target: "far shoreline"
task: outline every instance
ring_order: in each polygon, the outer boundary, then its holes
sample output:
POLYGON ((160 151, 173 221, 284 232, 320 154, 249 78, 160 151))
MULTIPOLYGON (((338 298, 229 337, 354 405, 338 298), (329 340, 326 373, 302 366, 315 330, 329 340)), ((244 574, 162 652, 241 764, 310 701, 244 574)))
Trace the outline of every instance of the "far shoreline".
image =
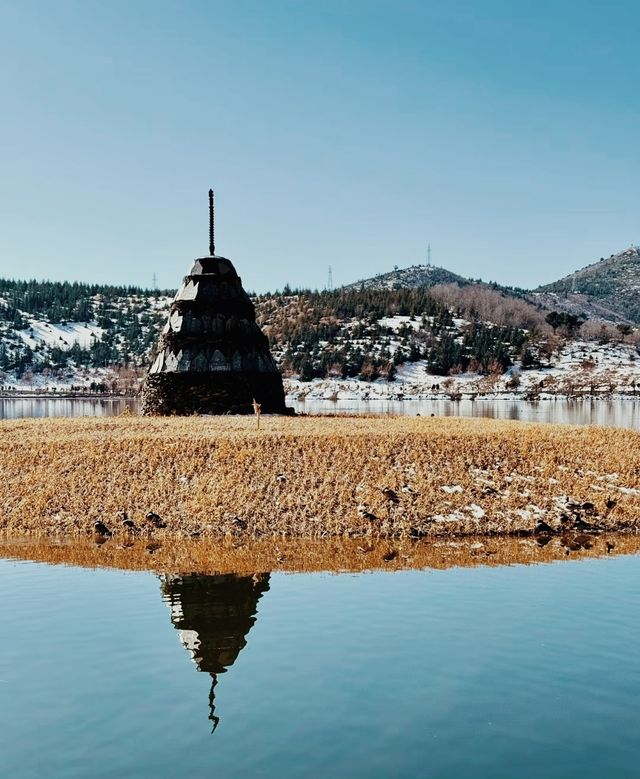
MULTIPOLYGON (((320 402, 351 403, 393 403, 438 402, 485 401, 537 403, 561 400, 566 401, 623 401, 640 400, 640 389, 632 393, 616 392, 611 393, 605 392, 594 394, 541 393, 539 396, 534 397, 512 392, 463 393, 453 395, 445 392, 437 394, 408 394, 365 397, 323 397, 306 394, 292 393, 285 396, 287 402, 312 403, 320 402)), ((0 391, 0 399, 31 400, 74 399, 88 400, 141 401, 140 393, 115 394, 109 393, 59 391, 29 391, 21 389, 14 391, 0 391)))

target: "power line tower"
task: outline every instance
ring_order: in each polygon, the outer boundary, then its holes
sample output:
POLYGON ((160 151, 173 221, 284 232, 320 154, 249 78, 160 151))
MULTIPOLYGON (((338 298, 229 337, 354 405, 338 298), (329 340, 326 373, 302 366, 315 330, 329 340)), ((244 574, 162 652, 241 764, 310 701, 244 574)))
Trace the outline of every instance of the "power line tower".
POLYGON ((329 291, 333 291, 333 282, 332 267, 330 264, 328 268, 327 289, 329 291))
POLYGON ((431 248, 430 244, 428 244, 427 251, 427 266, 430 267, 431 265, 431 248))
POLYGON ((158 288, 158 282, 156 273, 154 272, 152 279, 152 288, 153 290, 157 290, 158 288))

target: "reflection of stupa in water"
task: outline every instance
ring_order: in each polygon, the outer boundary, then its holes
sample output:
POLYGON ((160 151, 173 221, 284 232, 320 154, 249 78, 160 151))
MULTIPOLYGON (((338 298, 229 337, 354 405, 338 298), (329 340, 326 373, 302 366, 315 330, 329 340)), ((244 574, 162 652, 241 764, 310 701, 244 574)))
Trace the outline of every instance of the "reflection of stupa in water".
POLYGON ((211 674, 212 680, 209 700, 210 716, 214 731, 220 719, 215 715, 214 694, 218 674, 223 673, 234 663, 239 653, 246 644, 246 636, 255 622, 258 602, 263 592, 269 589, 269 573, 262 573, 251 576, 225 575, 165 575, 161 577, 163 595, 169 604, 172 623, 179 632, 181 643, 190 652, 198 670, 211 674))

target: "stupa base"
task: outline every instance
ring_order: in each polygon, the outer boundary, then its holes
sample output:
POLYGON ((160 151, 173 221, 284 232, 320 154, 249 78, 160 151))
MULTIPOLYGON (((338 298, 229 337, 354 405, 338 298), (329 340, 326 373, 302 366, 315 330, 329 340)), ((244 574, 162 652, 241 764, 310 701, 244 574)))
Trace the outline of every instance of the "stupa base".
POLYGON ((142 413, 146 415, 239 414, 254 414, 253 399, 260 404, 262 413, 291 414, 293 410, 286 407, 282 379, 279 373, 254 373, 212 372, 208 373, 156 373, 147 376, 142 395, 142 413))

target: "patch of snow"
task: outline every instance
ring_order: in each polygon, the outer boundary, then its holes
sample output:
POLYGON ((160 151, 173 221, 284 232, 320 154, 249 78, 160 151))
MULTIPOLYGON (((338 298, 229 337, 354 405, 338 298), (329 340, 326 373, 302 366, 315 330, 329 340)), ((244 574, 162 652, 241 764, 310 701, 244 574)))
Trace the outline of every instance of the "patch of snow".
POLYGON ((33 349, 43 345, 50 347, 56 347, 66 351, 76 344, 85 349, 90 348, 93 343, 102 337, 104 330, 93 323, 82 323, 74 322, 66 324, 51 324, 31 318, 29 327, 15 332, 26 345, 33 349))
POLYGON ((397 331, 402 326, 407 326, 416 331, 420 330, 422 327, 422 317, 411 317, 403 315, 396 315, 392 317, 385 317, 378 320, 377 322, 380 327, 387 328, 397 331))
POLYGON ((619 492, 624 493, 622 494, 636 495, 640 495, 640 489, 631 488, 620 486, 617 487, 617 488, 619 492))

